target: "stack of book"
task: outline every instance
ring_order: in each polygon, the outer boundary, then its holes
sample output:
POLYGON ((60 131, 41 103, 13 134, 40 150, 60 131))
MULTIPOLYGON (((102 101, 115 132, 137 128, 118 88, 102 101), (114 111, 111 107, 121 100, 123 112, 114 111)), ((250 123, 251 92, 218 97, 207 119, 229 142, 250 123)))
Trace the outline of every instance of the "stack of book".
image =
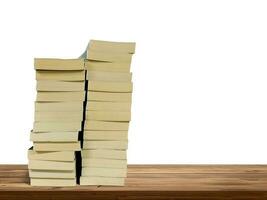
POLYGON ((34 126, 30 136, 33 146, 28 152, 29 164, 29 173, 31 181, 31 185, 40 186, 72 186, 76 185, 76 159, 77 151, 81 151, 80 136, 83 126, 85 98, 85 80, 86 72, 84 68, 84 59, 50 59, 36 58, 34 65, 36 70, 37 90, 37 98, 35 104, 35 113, 34 126))
POLYGON ((87 55, 85 63, 85 67, 87 70, 87 78, 88 82, 87 91, 86 118, 84 129, 82 156, 82 173, 80 181, 80 185, 124 185, 126 174, 127 176, 127 159, 126 153, 128 142, 128 134, 129 122, 131 118, 132 77, 130 70, 131 60, 135 50, 135 43, 125 43, 91 40, 87 49, 87 55))

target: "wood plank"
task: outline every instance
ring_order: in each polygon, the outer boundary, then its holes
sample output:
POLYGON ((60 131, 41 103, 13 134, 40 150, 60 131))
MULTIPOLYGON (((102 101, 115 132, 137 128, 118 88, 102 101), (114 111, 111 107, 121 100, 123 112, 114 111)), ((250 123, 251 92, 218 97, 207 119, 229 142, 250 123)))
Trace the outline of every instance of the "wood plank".
POLYGON ((0 199, 27 199, 36 199, 40 200, 45 199, 77 199, 81 200, 86 199, 122 199, 131 200, 138 199, 142 200, 149 199, 208 199, 241 199, 267 199, 267 165, 129 165, 128 170, 128 176, 126 180, 126 185, 122 187, 90 186, 62 187, 33 187, 29 185, 28 171, 26 165, 0 165, 0 199))
POLYGON ((20 169, 27 170, 28 169, 27 165, 14 165, 10 164, 12 165, 8 164, 1 164, 0 166, 0 170, 5 170, 9 171, 10 170, 15 170, 13 169, 18 170, 22 170, 20 169))
POLYGON ((132 165, 128 167, 129 174, 130 173, 139 173, 143 172, 148 173, 159 173, 159 169, 161 173, 267 173, 267 169, 266 165, 132 165))

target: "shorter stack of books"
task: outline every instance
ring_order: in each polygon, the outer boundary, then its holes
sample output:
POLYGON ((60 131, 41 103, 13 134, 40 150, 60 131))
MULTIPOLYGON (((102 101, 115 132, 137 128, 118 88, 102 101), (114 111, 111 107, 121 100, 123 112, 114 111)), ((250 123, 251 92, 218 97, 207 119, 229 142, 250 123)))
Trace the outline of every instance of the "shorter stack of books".
POLYGON ((81 150, 81 145, 79 140, 83 125, 85 90, 85 77, 86 73, 84 67, 84 59, 35 59, 35 63, 37 86, 37 98, 35 104, 35 117, 34 126, 30 136, 33 146, 28 152, 29 166, 29 173, 31 180, 31 185, 40 186, 71 186, 76 185, 76 152, 81 150))
POLYGON ((82 173, 80 181, 80 185, 124 185, 126 174, 127 176, 127 154, 129 121, 131 120, 132 75, 130 71, 131 59, 135 49, 135 43, 108 42, 104 41, 91 40, 87 49, 87 59, 85 62, 85 67, 87 70, 87 76, 88 84, 87 91, 86 118, 84 130, 82 156, 82 173))

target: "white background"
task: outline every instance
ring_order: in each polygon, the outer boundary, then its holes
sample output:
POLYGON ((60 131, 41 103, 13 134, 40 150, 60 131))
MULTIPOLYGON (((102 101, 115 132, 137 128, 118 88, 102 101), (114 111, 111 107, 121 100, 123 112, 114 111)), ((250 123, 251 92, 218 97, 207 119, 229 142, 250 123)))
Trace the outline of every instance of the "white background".
POLYGON ((0 92, 1 96, 0 111, 0 163, 27 163, 27 148, 30 147, 29 135, 33 122, 35 91, 35 76, 33 66, 33 57, 46 57, 75 58, 81 54, 90 39, 96 39, 120 41, 136 41, 137 47, 132 66, 134 77, 134 91, 132 113, 132 121, 130 126, 128 159, 129 163, 267 163, 267 27, 267 4, 263 1, 213 1, 170 1, 166 0, 158 1, 104 1, 100 0, 90 1, 67 1, 9 0, 0 2, 0 92))

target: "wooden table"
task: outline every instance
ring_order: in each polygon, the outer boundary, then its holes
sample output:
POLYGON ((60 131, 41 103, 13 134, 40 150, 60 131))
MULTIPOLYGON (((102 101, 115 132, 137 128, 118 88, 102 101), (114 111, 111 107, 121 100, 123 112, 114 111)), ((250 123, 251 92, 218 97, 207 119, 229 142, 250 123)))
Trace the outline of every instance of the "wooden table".
POLYGON ((129 200, 139 199, 137 200, 151 199, 155 200, 162 199, 184 199, 182 200, 197 199, 205 200, 216 199, 230 200, 237 199, 253 199, 258 200, 262 199, 267 200, 267 165, 130 165, 128 168, 128 177, 126 181, 126 186, 122 187, 87 186, 65 187, 33 187, 29 185, 29 179, 26 165, 0 165, 0 200, 9 199, 24 200, 31 200, 35 199, 42 200, 46 199, 55 200, 76 200, 87 200, 91 199, 93 200, 106 199, 111 200, 115 199, 122 200, 122 199, 129 200))

